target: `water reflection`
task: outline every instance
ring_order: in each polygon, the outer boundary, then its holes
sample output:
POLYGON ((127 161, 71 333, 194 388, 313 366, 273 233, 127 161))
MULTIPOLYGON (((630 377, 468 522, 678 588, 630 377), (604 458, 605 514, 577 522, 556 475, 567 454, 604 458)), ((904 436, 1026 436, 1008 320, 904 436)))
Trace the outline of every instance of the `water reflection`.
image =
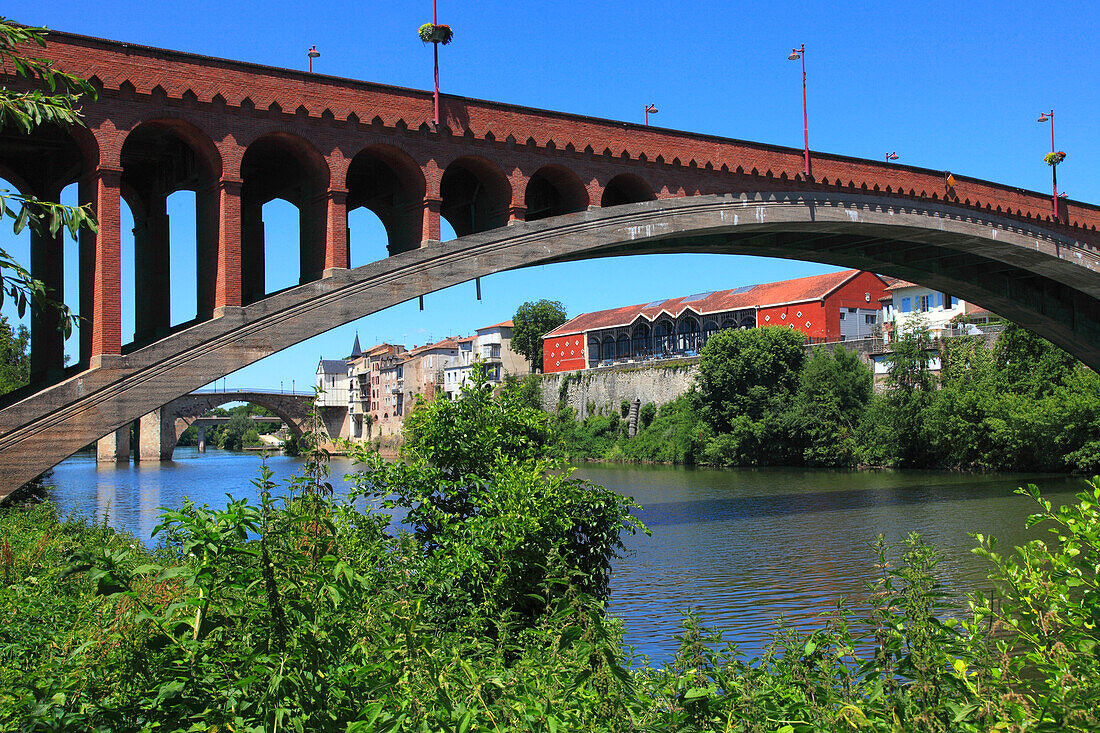
MULTIPOLYGON (((1015 475, 979 476, 933 472, 859 472, 782 469, 718 470, 590 465, 577 474, 636 499, 644 508, 638 513, 654 534, 627 538, 627 555, 616 563, 612 581, 612 611, 625 620, 627 641, 659 663, 669 660, 683 611, 693 606, 707 622, 722 627, 747 653, 758 653, 780 613, 797 626, 811 627, 843 597, 860 604, 876 559, 869 544, 880 531, 894 542, 916 531, 944 552, 941 577, 958 596, 987 585, 985 564, 970 553, 973 532, 998 535, 1003 545, 1019 544, 1043 531, 1024 532, 1023 524, 1032 507, 1028 499, 1011 493, 1020 484, 1034 481, 1054 501, 1068 502, 1081 485, 1078 478, 1015 475)), ((75 456, 56 468, 51 478, 54 498, 63 510, 102 519, 147 540, 156 524, 159 506, 179 506, 185 497, 214 506, 224 505, 226 494, 255 501, 261 460, 258 455, 178 448, 173 462, 96 467, 93 456, 75 456)), ((277 455, 267 460, 280 486, 300 468, 302 460, 277 455)), ((341 478, 354 468, 347 459, 333 458, 331 466, 335 491, 342 496, 350 486, 341 478)))
POLYGON ((866 583, 873 579, 876 559, 870 543, 879 532, 895 542, 916 531, 942 550, 945 558, 939 569, 948 589, 958 596, 987 585, 985 565, 968 551, 974 544, 968 533, 996 534, 1004 543, 1018 544, 1040 532, 1024 533, 1023 522, 1032 510, 1029 500, 1011 493, 1021 483, 1037 482, 1052 499, 1066 501, 1078 490, 1080 480, 1046 475, 979 476, 933 472, 674 469, 655 467, 585 466, 578 474, 634 498, 644 507, 638 514, 654 534, 627 539, 627 556, 616 565, 612 583, 612 610, 625 621, 628 642, 660 663, 668 660, 675 647, 673 639, 685 609, 694 608, 706 622, 720 627, 749 654, 759 653, 780 614, 797 627, 812 627, 843 598, 862 606, 866 583))

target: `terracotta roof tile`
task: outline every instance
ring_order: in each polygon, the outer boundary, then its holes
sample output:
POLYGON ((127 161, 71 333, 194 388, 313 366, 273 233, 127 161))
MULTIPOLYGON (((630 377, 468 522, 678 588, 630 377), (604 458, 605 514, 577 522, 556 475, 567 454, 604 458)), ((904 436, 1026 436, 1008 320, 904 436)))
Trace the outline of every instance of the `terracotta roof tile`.
POLYGON ((757 285, 654 301, 650 303, 623 307, 579 315, 545 335, 544 338, 628 325, 641 317, 650 322, 655 321, 664 312, 674 319, 689 309, 700 315, 720 312, 818 300, 823 298, 859 273, 856 269, 840 272, 757 285))

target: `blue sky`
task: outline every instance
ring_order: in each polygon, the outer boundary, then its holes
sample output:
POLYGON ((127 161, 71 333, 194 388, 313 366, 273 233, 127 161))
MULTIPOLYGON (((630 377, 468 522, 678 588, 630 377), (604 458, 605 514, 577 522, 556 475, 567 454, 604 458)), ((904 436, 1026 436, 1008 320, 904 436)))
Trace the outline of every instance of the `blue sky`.
MULTIPOLYGON (((800 66, 786 59, 792 46, 806 44, 811 149, 875 159, 895 150, 901 163, 946 170, 1039 191, 1049 191, 1050 171, 1041 158, 1049 149, 1049 126, 1036 123, 1038 112, 1056 109, 1057 147, 1068 155, 1059 169, 1059 187, 1076 200, 1100 202, 1096 140, 1100 110, 1093 45, 1100 32, 1100 13, 1093 2, 750 3, 708 2, 524 2, 439 0, 439 18, 454 28, 455 42, 440 50, 443 92, 641 123, 647 103, 659 108, 652 125, 797 147, 802 145, 800 66)), ((254 3, 201 0, 178 5, 102 0, 92 6, 85 2, 39 2, 11 15, 20 22, 117 40, 304 70, 312 43, 322 52, 313 69, 322 73, 422 89, 431 87, 431 49, 417 39, 416 28, 431 19, 431 2, 254 3)), ((507 319, 524 299, 562 299, 571 315, 590 310, 827 271, 813 263, 738 257, 671 256, 626 258, 533 268, 482 279, 483 301, 476 301, 473 282, 427 296, 423 313, 414 301, 328 332, 227 377, 229 388, 309 384, 319 356, 344 356, 357 330, 363 343, 385 340, 419 344, 507 319)), ((190 193, 171 199, 174 282, 185 281, 194 268, 190 193)), ((385 249, 377 221, 362 209, 351 217, 353 266, 378 258, 385 249)), ((294 210, 277 202, 264 209, 269 239, 295 224, 294 210)), ((185 320, 194 310, 193 287, 173 292, 173 321, 185 320)), ((0 245, 26 260, 26 237, 16 238, 0 233, 0 245)), ((268 282, 288 284, 295 275, 272 268, 268 282)), ((132 285, 123 283, 124 313, 132 314, 132 285)), ((124 343, 132 332, 131 314, 124 324, 124 343)), ((124 239, 124 279, 129 257, 124 239)))

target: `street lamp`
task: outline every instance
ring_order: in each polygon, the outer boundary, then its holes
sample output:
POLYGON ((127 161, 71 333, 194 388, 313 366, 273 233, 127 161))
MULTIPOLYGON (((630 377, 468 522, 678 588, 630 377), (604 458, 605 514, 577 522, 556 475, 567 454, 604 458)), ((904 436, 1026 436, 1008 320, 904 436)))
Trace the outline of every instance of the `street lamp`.
POLYGON ((887 162, 898 159, 898 155, 894 152, 890 152, 885 155, 885 159, 887 162))
POLYGON ((311 45, 310 49, 308 49, 307 54, 309 61, 309 72, 312 73, 312 61, 320 56, 320 52, 316 49, 315 45, 311 45))
POLYGON ((655 104, 649 104, 645 109, 646 116, 645 121, 646 126, 650 125, 648 119, 649 114, 654 114, 658 113, 658 109, 656 108, 655 104))
POLYGON ((806 77, 804 55, 804 43, 799 48, 793 49, 788 59, 791 60, 801 60, 802 64, 803 95, 804 109, 804 137, 805 175, 808 179, 811 173, 810 156, 808 142, 808 120, 806 98, 806 77))
MULTIPOLYGON (((1052 197, 1054 218, 1058 220, 1058 194, 1056 176, 1056 168, 1059 161, 1056 157, 1052 157, 1050 164, 1052 172, 1052 182, 1053 190, 1052 197)), ((1054 123, 1054 112, 1053 109, 1048 113, 1041 113, 1036 122, 1043 123, 1049 120, 1051 127, 1051 156, 1057 156, 1058 154, 1055 148, 1054 123)))

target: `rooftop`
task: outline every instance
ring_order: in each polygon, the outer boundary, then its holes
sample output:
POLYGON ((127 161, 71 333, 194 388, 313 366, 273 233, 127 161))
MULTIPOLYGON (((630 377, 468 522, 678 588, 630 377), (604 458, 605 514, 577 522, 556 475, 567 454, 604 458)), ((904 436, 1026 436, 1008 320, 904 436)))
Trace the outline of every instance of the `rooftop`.
POLYGON ((635 305, 578 315, 547 334, 544 338, 593 330, 630 325, 641 316, 648 321, 655 321, 663 312, 673 319, 689 309, 699 315, 744 309, 798 303, 822 299, 861 273, 857 269, 839 272, 770 283, 744 286, 728 290, 708 292, 674 298, 656 300, 647 304, 635 305))

